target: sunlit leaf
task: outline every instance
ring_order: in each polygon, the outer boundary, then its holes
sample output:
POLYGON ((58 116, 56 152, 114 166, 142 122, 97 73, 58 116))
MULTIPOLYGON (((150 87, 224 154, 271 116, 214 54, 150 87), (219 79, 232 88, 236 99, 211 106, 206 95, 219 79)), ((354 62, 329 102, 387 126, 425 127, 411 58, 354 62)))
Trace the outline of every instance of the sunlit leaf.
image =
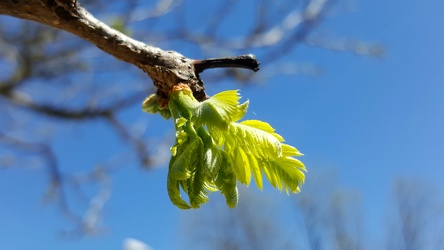
POLYGON ((179 118, 178 117, 175 121, 176 125, 176 128, 179 128, 185 125, 185 124, 188 120, 182 117, 179 118))
POLYGON ((205 125, 209 127, 216 127, 219 129, 225 130, 231 122, 234 122, 240 119, 245 115, 248 108, 248 101, 240 105, 239 105, 238 101, 240 97, 237 90, 230 90, 228 91, 223 91, 204 101, 201 104, 195 111, 195 117, 197 126, 205 125))
POLYGON ((235 165, 234 167, 237 179, 242 183, 248 185, 249 185, 251 178, 251 172, 248 159, 243 149, 238 147, 233 151, 234 157, 234 161, 235 165))
POLYGON ((262 190, 263 186, 262 177, 262 173, 259 165, 256 158, 251 154, 248 155, 251 171, 253 172, 253 176, 257 187, 261 190, 262 190))
POLYGON ((190 178, 193 171, 195 167, 194 165, 195 157, 193 156, 199 148, 199 144, 196 140, 195 142, 186 144, 181 146, 178 153, 171 159, 172 163, 170 170, 172 176, 178 180, 182 180, 190 178), (184 149, 181 148, 184 147, 184 149))
POLYGON ((225 197, 227 205, 231 208, 235 207, 238 202, 238 192, 236 184, 236 176, 232 165, 227 154, 224 151, 222 154, 222 163, 225 167, 220 169, 219 173, 215 181, 217 187, 225 197))
POLYGON ((193 208, 199 208, 200 204, 204 204, 208 201, 207 192, 204 188, 207 186, 205 178, 204 169, 205 168, 204 164, 202 150, 204 145, 200 144, 194 154, 195 156, 193 162, 194 167, 193 171, 193 175, 188 181, 188 192, 190 203, 193 208))
POLYGON ((173 116, 176 129, 176 144, 171 148, 172 156, 170 161, 167 186, 171 202, 182 209, 197 208, 208 201, 208 192, 220 191, 225 197, 228 207, 236 207, 238 200, 237 181, 249 186, 252 175, 259 190, 263 188, 263 174, 271 185, 287 192, 299 192, 305 178, 305 166, 298 160, 293 157, 302 155, 297 149, 287 144, 283 144, 284 138, 275 132, 274 128, 266 122, 255 120, 236 122, 244 116, 248 107, 248 101, 239 105, 240 96, 236 90, 224 91, 202 102, 198 102, 187 85, 180 84, 172 88, 168 108, 161 109, 155 96, 150 96, 144 103, 143 107, 145 111, 155 113, 165 109, 173 116), (188 194, 189 204, 181 198, 181 192, 188 194))
POLYGON ((167 182, 167 189, 169 197, 172 203, 178 207, 182 209, 187 209, 191 208, 182 198, 180 192, 180 187, 179 181, 171 176, 171 173, 168 173, 167 182))

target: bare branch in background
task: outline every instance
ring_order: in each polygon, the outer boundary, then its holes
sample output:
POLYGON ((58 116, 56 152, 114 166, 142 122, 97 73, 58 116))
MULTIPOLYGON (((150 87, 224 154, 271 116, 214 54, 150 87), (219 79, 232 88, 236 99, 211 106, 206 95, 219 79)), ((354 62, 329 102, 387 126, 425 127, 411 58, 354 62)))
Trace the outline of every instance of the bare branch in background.
POLYGON ((185 249, 302 249, 321 250, 325 249, 354 250, 366 249, 361 237, 362 227, 360 219, 359 202, 355 193, 341 189, 335 184, 331 172, 327 172, 317 178, 313 178, 308 187, 304 185, 304 190, 293 201, 297 202, 289 206, 285 203, 278 205, 282 200, 278 201, 276 197, 260 195, 252 188, 241 190, 242 199, 244 203, 240 203, 238 207, 229 211, 213 202, 209 204, 211 207, 197 211, 191 214, 184 214, 183 230, 184 240, 187 244, 185 249), (285 207, 284 212, 279 208, 285 207))
POLYGON ((338 188, 335 182, 335 175, 331 171, 327 171, 320 175, 312 175, 312 179, 308 180, 303 192, 296 198, 296 211, 301 214, 301 222, 304 233, 300 240, 303 242, 306 241, 306 248, 315 250, 328 249, 352 249, 356 250, 363 249, 363 244, 361 237, 362 229, 360 225, 359 200, 356 193, 338 188))
POLYGON ((394 181, 393 186, 393 198, 394 212, 390 219, 391 225, 388 235, 388 249, 412 250, 427 249, 442 249, 444 245, 443 237, 444 233, 444 202, 440 196, 436 196, 441 192, 436 192, 438 188, 416 177, 414 178, 402 178, 394 181))
POLYGON ((312 35, 306 38, 304 41, 305 44, 310 46, 317 47, 329 50, 341 51, 354 53, 358 55, 373 56, 371 57, 379 58, 383 57, 385 53, 383 45, 377 44, 371 44, 361 41, 357 39, 336 39, 329 37, 327 38, 322 36, 318 35, 312 35))
POLYGON ((175 8, 179 7, 182 3, 182 0, 158 0, 154 8, 148 8, 138 7, 136 6, 141 6, 136 4, 134 9, 133 7, 129 14, 127 20, 128 23, 133 22, 141 21, 149 19, 161 17, 171 12, 175 8))
POLYGON ((87 235, 96 235, 104 232, 106 229, 102 224, 102 217, 104 206, 111 196, 112 188, 111 190, 110 172, 114 169, 111 167, 99 166, 89 173, 82 175, 70 176, 66 182, 79 189, 78 193, 81 189, 83 185, 90 184, 98 184, 98 191, 91 197, 87 197, 88 204, 83 214, 74 222, 75 228, 73 229, 64 231, 62 236, 71 238, 80 237, 87 235))
POLYGON ((223 200, 218 199, 209 204, 209 207, 203 208, 192 214, 184 214, 182 229, 183 233, 184 249, 250 249, 258 250, 265 249, 295 249, 293 242, 294 236, 289 236, 284 231, 276 220, 276 215, 280 212, 275 210, 273 199, 270 197, 259 196, 254 190, 243 188, 239 191, 243 201, 235 209, 227 209, 223 200), (205 224, 205 227, 200 226, 205 224))

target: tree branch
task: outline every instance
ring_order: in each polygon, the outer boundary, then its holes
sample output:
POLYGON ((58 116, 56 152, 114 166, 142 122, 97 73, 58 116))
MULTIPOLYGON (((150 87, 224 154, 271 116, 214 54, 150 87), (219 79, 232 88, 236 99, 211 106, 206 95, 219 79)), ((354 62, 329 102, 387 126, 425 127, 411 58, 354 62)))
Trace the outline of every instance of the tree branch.
MULTIPOLYGON (((78 3, 71 10, 65 10, 50 0, 7 0, 0 2, 0 14, 8 15, 23 19, 27 19, 67 31, 80 37, 96 45, 97 47, 121 60, 136 65, 145 71, 148 66, 160 66, 168 68, 178 68, 183 67, 186 69, 188 65, 191 65, 191 60, 181 61, 174 60, 181 55, 150 46, 135 40, 110 27, 98 20, 78 3)), ((65 2, 72 2, 68 0, 65 2)))
POLYGON ((80 37, 94 44, 102 50, 121 60, 135 65, 147 73, 152 80, 154 84, 158 89, 157 94, 167 101, 170 88, 179 83, 183 83, 189 85, 198 100, 204 100, 206 97, 203 84, 194 65, 195 60, 189 59, 174 51, 165 51, 159 48, 147 45, 141 42, 137 41, 110 27, 98 20, 78 3, 73 0, 6 0, 0 2, 0 14, 10 15, 15 17, 34 21, 67 31, 80 37))
POLYGON ((155 47, 144 44, 129 37, 118 31, 111 28, 102 22, 98 20, 78 3, 68 10, 52 1, 38 0, 10 0, 8 1, 0 1, 0 14, 5 14, 19 18, 31 20, 70 32, 94 44, 102 50, 121 60, 135 65, 140 68, 151 77, 156 87, 167 97, 170 87, 180 82, 188 84, 195 92, 203 92, 203 85, 194 71, 192 61, 178 53, 173 51, 165 51, 155 47))

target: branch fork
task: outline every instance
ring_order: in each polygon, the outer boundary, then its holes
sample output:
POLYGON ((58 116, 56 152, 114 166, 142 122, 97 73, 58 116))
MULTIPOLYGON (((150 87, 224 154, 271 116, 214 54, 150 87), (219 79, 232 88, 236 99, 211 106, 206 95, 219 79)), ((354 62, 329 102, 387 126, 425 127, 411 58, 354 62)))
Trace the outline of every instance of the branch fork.
POLYGON ((197 100, 202 101, 208 98, 204 91, 204 85, 198 74, 209 68, 224 68, 229 67, 250 69, 256 72, 259 68, 259 64, 253 54, 231 57, 200 60, 192 60, 174 51, 166 51, 135 40, 99 21, 75 0, 2 0, 0 4, 0 14, 3 14, 34 21, 70 32, 94 44, 102 50, 121 60, 135 65, 148 74, 157 88, 157 93, 162 101, 168 101, 169 92, 172 86, 183 82, 189 86, 197 100))

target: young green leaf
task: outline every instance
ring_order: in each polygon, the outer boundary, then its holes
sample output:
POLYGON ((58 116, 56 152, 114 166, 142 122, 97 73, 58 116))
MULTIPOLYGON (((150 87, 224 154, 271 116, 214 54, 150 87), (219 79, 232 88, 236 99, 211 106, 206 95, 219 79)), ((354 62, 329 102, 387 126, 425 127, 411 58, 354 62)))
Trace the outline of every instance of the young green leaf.
POLYGON ((249 186, 252 176, 258 188, 263 189, 263 173, 272 186, 287 192, 299 192, 305 178, 305 165, 294 157, 303 155, 295 148, 283 142, 284 138, 275 132, 274 128, 265 122, 257 120, 249 120, 238 122, 246 113, 249 101, 239 104, 240 96, 236 90, 224 91, 202 102, 198 102, 187 85, 179 84, 171 89, 168 107, 162 107, 155 95, 148 97, 143 104, 143 110, 152 113, 167 113, 174 118, 176 133, 176 144, 171 148, 172 156, 170 161, 167 185, 168 193, 173 204, 183 209, 196 208, 208 201, 208 192, 220 191, 225 197, 228 207, 236 207, 238 200, 237 181, 249 186), (187 194, 189 203, 182 199, 182 191, 187 194))
POLYGON ((162 107, 159 101, 161 100, 157 94, 152 94, 146 98, 142 104, 142 110, 148 113, 153 113, 151 114, 158 113, 163 117, 168 120, 171 116, 171 114, 170 110, 166 107, 162 107))

